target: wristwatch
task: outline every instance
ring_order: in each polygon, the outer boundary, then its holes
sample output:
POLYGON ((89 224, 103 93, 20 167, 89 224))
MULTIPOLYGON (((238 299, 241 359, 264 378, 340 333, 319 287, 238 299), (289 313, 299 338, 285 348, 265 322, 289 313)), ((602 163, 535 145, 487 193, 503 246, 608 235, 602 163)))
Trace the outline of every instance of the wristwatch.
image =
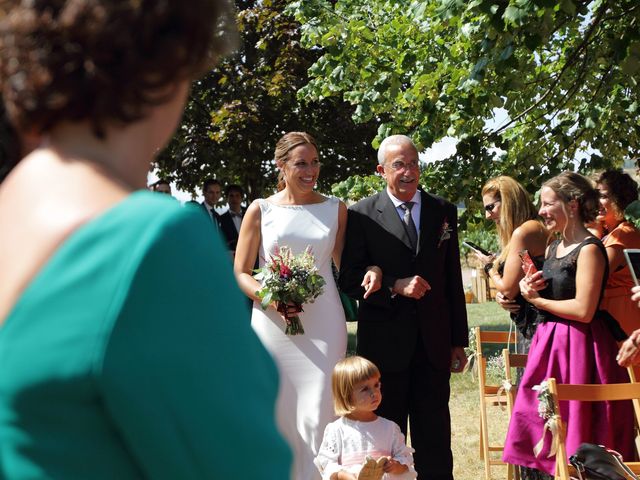
POLYGON ((493 262, 488 262, 490 263, 485 264, 483 268, 486 275, 489 276, 490 276, 489 273, 492 268, 493 268, 494 264, 493 262))

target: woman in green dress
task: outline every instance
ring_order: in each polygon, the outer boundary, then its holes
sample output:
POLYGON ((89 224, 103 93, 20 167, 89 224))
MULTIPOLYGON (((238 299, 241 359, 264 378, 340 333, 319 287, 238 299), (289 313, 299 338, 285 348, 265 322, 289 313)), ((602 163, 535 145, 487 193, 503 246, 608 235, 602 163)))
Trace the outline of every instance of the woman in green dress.
POLYGON ((287 479, 291 454, 275 427, 274 415, 277 375, 273 362, 250 329, 241 294, 236 285, 226 250, 201 212, 144 189, 152 157, 167 142, 179 121, 192 79, 228 48, 223 20, 230 14, 219 0, 133 1, 129 2, 56 0, 27 2, 15 1, 0 2, 0 90, 15 131, 42 139, 39 146, 15 166, 0 186, 0 477, 4 479, 237 479, 287 479))

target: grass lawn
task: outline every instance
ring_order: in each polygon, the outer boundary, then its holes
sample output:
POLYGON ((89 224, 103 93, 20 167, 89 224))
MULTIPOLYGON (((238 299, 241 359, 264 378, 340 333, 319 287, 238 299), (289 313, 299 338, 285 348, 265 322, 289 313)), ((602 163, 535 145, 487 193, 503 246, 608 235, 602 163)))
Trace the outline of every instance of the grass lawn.
MULTIPOLYGON (((454 459, 454 477, 458 480, 480 480, 484 475, 484 466, 479 457, 479 395, 477 382, 470 372, 452 375, 450 408, 452 421, 452 447, 454 459)), ((481 326, 488 329, 500 330, 509 328, 510 320, 508 314, 492 301, 481 304, 467 304, 467 309, 469 320, 469 327, 481 326)), ((494 412, 489 412, 491 425, 494 429, 488 428, 493 443, 502 443, 506 430, 506 413, 497 408, 493 408, 494 412)), ((353 351, 355 347, 355 333, 358 323, 348 323, 349 337, 349 350, 353 351)), ((506 467, 492 466, 493 479, 504 478, 506 474, 506 467)))

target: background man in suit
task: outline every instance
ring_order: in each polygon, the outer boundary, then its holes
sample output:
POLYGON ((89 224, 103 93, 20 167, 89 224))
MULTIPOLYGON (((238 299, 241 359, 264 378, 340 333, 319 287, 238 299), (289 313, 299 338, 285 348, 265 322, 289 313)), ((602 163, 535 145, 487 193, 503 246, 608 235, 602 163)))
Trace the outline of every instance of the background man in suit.
POLYGON ((236 247, 241 224, 246 208, 241 205, 243 200, 244 194, 242 186, 233 184, 226 187, 225 194, 229 208, 229 210, 220 216, 220 223, 221 229, 226 239, 228 249, 235 255, 236 247))
POLYGON ((452 455, 450 446, 449 381, 451 372, 461 372, 467 361, 463 347, 468 345, 467 320, 461 273, 457 232, 457 210, 454 205, 437 196, 418 190, 419 170, 418 152, 410 138, 402 135, 395 135, 385 139, 379 148, 377 170, 388 184, 385 190, 356 204, 349 209, 346 240, 341 263, 340 286, 348 294, 360 300, 358 316, 357 353, 375 362, 381 372, 383 400, 376 413, 397 423, 406 435, 408 418, 412 445, 415 449, 415 466, 421 480, 452 480, 452 455), (379 267, 382 273, 380 289, 364 297, 366 285, 361 285, 365 272, 373 266, 379 267))
POLYGON ((222 189, 221 184, 217 179, 209 178, 203 182, 203 192, 204 200, 201 205, 206 211, 208 215, 212 220, 217 231, 220 231, 220 215, 215 211, 215 207, 221 196, 222 189))
POLYGON ((171 187, 169 181, 163 179, 159 179, 159 180, 149 186, 149 189, 156 192, 170 195, 170 197, 172 193, 171 191, 171 187))

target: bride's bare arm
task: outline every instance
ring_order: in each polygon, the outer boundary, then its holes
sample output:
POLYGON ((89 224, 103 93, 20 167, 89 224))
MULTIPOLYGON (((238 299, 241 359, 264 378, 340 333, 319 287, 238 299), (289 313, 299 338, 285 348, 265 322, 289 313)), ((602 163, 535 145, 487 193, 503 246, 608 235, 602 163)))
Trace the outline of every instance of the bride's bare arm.
POLYGON ((253 270, 258 253, 261 239, 261 216, 260 207, 257 201, 254 201, 248 208, 244 216, 239 234, 234 263, 234 271, 239 287, 250 299, 260 301, 255 292, 261 288, 260 283, 253 278, 253 270))

